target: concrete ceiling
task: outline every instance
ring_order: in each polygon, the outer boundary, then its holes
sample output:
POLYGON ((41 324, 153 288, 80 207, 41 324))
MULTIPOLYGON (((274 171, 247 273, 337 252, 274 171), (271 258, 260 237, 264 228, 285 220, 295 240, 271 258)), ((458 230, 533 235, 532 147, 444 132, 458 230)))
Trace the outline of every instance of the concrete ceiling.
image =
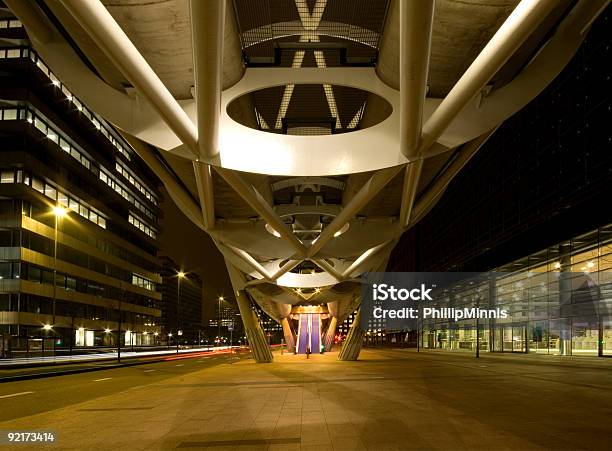
MULTIPOLYGON (((191 98, 191 88, 194 84, 191 31, 188 0, 101 0, 127 35, 173 95, 179 100, 191 98)), ((129 84, 65 9, 59 0, 45 0, 47 4, 55 16, 60 20, 67 31, 101 75, 108 83, 116 87, 127 86, 129 84)), ((240 79, 244 70, 238 33, 232 5, 226 9, 223 73, 223 89, 230 87, 240 79)))
MULTIPOLYGON (((519 2, 519 0, 436 0, 429 70, 429 97, 444 97, 494 34, 519 2)), ((399 0, 391 0, 381 45, 377 72, 380 78, 395 89, 399 89, 399 0)))

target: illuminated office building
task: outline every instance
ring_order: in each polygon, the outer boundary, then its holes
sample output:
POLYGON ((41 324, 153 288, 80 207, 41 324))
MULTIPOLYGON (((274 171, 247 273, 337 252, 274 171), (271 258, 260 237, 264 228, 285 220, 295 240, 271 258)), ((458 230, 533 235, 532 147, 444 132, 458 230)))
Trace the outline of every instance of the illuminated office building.
POLYGON ((155 333, 160 331, 160 265, 156 256, 160 194, 157 180, 143 164, 120 134, 69 90, 30 46, 24 29, 19 21, 13 18, 4 20, 6 27, 0 26, 0 206, 0 330, 3 350, 14 355, 54 350, 62 354, 72 349, 99 346, 115 346, 119 332, 125 345, 145 345, 155 343, 155 333))
POLYGON ((419 330, 422 348, 474 351, 478 345, 481 351, 509 352, 583 356, 612 356, 612 226, 608 225, 581 236, 560 243, 494 270, 493 275, 487 282, 470 284, 465 282, 451 287, 436 300, 434 306, 459 309, 477 306, 484 309, 499 308, 508 310, 508 318, 466 319, 457 321, 440 319, 424 319, 419 330))
POLYGON ((437 272, 441 271, 470 272, 498 272, 490 286, 454 287, 446 297, 438 300, 437 306, 457 308, 480 306, 484 308, 507 308, 511 316, 505 319, 480 319, 477 331, 476 320, 423 320, 420 344, 425 348, 475 351, 477 340, 482 351, 530 353, 582 356, 610 356, 612 352, 612 212, 609 207, 612 178, 612 155, 610 151, 612 111, 609 22, 611 17, 609 7, 596 22, 574 58, 552 83, 526 107, 502 124, 446 189, 438 202, 415 227, 404 235, 391 256, 389 270, 437 272), (580 291, 588 288, 594 292, 586 298, 580 291))

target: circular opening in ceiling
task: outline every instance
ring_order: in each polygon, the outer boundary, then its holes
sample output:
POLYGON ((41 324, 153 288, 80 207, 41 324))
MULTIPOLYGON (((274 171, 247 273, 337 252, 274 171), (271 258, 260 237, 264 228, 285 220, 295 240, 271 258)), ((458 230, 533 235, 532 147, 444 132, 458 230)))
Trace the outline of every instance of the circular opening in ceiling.
POLYGON ((321 84, 295 84, 276 86, 249 92, 231 101, 227 107, 229 117, 240 124, 253 129, 271 133, 304 136, 328 135, 346 133, 374 126, 391 115, 392 107, 389 102, 376 94, 361 89, 339 85, 321 84))

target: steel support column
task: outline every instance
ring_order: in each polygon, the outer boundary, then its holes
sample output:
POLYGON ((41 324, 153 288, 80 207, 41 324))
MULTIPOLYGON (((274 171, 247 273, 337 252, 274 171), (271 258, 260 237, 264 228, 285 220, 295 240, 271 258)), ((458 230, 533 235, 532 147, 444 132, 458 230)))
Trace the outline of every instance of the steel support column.
POLYGON ((403 154, 409 159, 414 158, 417 154, 421 132, 423 108, 427 89, 427 82, 435 0, 421 0, 417 1, 400 1, 400 147, 403 154))
POLYGON ((201 158, 211 158, 219 154, 218 143, 218 133, 221 102, 223 52, 226 0, 190 0, 190 7, 195 87, 195 95, 197 110, 198 138, 198 150, 201 158))

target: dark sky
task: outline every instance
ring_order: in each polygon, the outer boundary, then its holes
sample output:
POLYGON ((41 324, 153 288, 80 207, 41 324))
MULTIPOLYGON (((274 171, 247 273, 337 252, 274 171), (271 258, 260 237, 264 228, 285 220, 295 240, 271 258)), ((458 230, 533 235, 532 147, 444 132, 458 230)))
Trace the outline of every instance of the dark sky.
POLYGON ((223 296, 226 300, 235 305, 235 301, 229 278, 223 257, 207 234, 192 223, 178 208, 168 194, 164 191, 164 201, 162 205, 163 212, 161 242, 161 253, 172 258, 178 265, 182 265, 185 272, 197 272, 203 281, 203 314, 205 318, 211 318, 214 314, 214 305, 219 296, 223 296))

